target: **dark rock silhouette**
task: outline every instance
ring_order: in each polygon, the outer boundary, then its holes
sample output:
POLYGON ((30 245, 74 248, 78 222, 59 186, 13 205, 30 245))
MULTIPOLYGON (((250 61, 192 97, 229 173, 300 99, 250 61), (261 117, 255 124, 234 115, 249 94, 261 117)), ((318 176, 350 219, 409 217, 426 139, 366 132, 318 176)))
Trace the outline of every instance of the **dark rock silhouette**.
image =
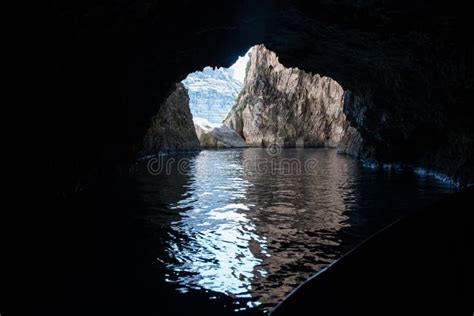
POLYGON ((195 131, 189 104, 189 97, 186 89, 182 83, 178 83, 175 90, 168 96, 164 103, 160 106, 157 114, 152 118, 150 126, 143 142, 143 148, 141 152, 141 156, 162 152, 190 150, 195 150, 201 148, 195 131))

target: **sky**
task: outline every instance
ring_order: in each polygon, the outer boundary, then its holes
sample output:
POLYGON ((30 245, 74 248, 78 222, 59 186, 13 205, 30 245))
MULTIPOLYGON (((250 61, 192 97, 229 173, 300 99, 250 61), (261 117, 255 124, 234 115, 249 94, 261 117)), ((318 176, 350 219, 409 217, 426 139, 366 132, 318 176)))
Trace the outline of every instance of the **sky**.
POLYGON ((251 50, 251 47, 244 56, 239 56, 238 60, 229 68, 233 71, 233 78, 243 83, 245 76, 245 71, 247 63, 249 59, 249 55, 251 50))

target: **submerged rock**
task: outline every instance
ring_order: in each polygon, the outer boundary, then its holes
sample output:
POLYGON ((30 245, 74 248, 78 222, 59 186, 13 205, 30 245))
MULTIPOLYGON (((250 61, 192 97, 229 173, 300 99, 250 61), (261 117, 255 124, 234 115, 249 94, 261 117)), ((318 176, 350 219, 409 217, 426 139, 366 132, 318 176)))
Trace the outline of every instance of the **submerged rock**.
POLYGON ((268 50, 262 45, 257 45, 251 52, 243 89, 238 98, 236 103, 225 120, 224 124, 237 131, 245 140, 248 145, 257 146, 268 146, 274 144, 286 147, 316 147, 320 146, 335 147, 339 144, 348 125, 343 109, 343 100, 344 90, 334 79, 305 72, 297 68, 286 68, 280 63, 276 54, 268 50))
POLYGON ((178 83, 175 90, 171 93, 165 101, 160 107, 157 114, 152 118, 151 123, 143 142, 143 148, 141 152, 141 156, 152 154, 162 151, 170 151, 193 150, 199 149, 200 145, 195 130, 189 106, 189 99, 187 91, 182 83, 178 83))
POLYGON ((211 123, 205 119, 201 118, 193 118, 194 125, 197 136, 202 147, 209 148, 224 148, 243 147, 247 147, 247 146, 244 140, 237 132, 230 128, 221 124, 215 124, 211 123))

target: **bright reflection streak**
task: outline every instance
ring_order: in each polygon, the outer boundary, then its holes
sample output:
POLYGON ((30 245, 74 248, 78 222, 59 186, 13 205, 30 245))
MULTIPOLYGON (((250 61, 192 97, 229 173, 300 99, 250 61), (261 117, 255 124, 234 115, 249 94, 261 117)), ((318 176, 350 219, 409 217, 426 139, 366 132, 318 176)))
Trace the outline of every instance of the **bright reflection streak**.
MULTIPOLYGON (((196 159, 190 170, 191 178, 188 185, 188 195, 172 207, 181 210, 182 218, 177 222, 173 223, 172 229, 174 233, 169 241, 169 256, 174 259, 172 263, 168 264, 168 268, 180 272, 173 281, 183 285, 181 291, 186 292, 188 288, 208 289, 213 291, 236 296, 248 295, 253 278, 256 272, 256 268, 262 261, 259 257, 266 254, 266 240, 255 233, 255 226, 248 217, 249 206, 240 202, 245 196, 250 183, 244 179, 243 167, 230 163, 226 164, 221 158, 229 157, 229 152, 221 157, 202 152, 196 159), (209 175, 206 171, 217 163, 222 167, 212 169, 214 174, 209 175), (250 246, 256 242, 259 246, 259 254, 252 253, 257 248, 250 246)), ((233 155, 242 155, 237 150, 233 155)), ((264 270, 258 273, 265 274, 264 270)))

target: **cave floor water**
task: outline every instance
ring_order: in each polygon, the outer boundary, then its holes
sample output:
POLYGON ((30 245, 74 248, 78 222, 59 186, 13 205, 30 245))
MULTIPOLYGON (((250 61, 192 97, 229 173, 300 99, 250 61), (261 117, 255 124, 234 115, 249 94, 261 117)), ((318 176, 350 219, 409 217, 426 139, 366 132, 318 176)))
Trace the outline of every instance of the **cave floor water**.
POLYGON ((136 175, 138 197, 141 202, 134 213, 133 230, 141 232, 134 235, 134 281, 144 314, 151 315, 185 314, 220 315, 257 315, 266 313, 296 287, 372 234, 413 210, 452 192, 453 188, 430 177, 402 171, 375 170, 363 167, 360 161, 336 153, 335 149, 284 149, 275 151, 257 148, 204 151, 192 156, 165 156, 148 163, 143 162, 138 165, 136 175))

